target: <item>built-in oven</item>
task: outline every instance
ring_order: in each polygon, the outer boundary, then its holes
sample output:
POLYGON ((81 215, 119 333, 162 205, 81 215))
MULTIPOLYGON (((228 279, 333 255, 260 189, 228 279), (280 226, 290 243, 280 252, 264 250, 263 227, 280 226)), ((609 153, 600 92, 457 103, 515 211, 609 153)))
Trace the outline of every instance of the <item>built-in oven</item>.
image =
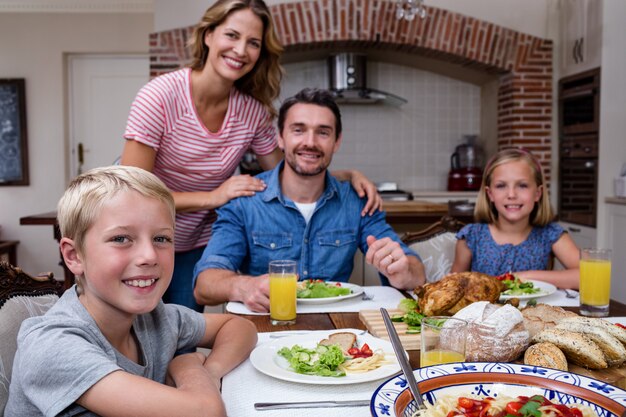
POLYGON ((561 79, 559 83, 559 116, 560 132, 562 136, 567 135, 574 135, 599 131, 600 79, 600 69, 595 69, 561 79))
POLYGON ((592 227, 596 227, 598 160, 598 139, 596 134, 590 134, 562 138, 560 146, 559 183, 559 220, 567 222, 592 227))

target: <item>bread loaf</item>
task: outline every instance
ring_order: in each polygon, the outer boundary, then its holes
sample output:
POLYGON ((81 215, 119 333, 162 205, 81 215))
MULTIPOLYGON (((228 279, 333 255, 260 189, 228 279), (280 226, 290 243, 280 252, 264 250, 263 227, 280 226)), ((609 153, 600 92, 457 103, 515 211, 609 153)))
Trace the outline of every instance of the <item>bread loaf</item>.
POLYGON ((568 365, 567 360, 563 352, 557 346, 552 343, 547 342, 543 342, 531 346, 527 349, 524 355, 524 364, 535 366, 538 366, 568 371, 568 365))
POLYGON ((590 338, 583 334, 561 329, 554 328, 546 329, 535 335, 532 339, 532 343, 551 342, 563 351, 568 360, 581 366, 593 369, 603 369, 609 367, 602 351, 590 338))
POLYGON ((459 311, 453 316, 468 321, 468 331, 466 345, 466 361, 506 362, 516 360, 529 344, 529 332, 524 328, 523 317, 519 310, 509 305, 500 306, 486 302, 476 302, 459 311))
POLYGON ((540 303, 535 306, 527 307, 522 310, 522 314, 524 319, 524 324, 529 333, 531 338, 538 333, 547 328, 553 327, 560 321, 569 317, 579 317, 576 313, 564 310, 563 308, 540 303))
POLYGON ((587 317, 578 316, 574 317, 569 317, 562 320, 562 322, 569 322, 573 321, 576 322, 585 323, 593 326, 602 328, 610 333, 613 337, 617 338, 626 348, 626 329, 620 327, 606 320, 599 318, 593 318, 587 317))
POLYGON ((319 344, 326 345, 330 345, 334 344, 338 345, 344 353, 354 346, 356 342, 356 335, 352 333, 348 332, 337 332, 329 335, 328 339, 324 339, 319 342, 319 344))
POLYGON ((626 361, 626 349, 619 340, 610 333, 608 329, 603 326, 598 319, 590 319, 581 317, 562 320, 557 324, 556 329, 562 329, 584 334, 592 340, 601 349, 609 366, 619 366, 626 361))

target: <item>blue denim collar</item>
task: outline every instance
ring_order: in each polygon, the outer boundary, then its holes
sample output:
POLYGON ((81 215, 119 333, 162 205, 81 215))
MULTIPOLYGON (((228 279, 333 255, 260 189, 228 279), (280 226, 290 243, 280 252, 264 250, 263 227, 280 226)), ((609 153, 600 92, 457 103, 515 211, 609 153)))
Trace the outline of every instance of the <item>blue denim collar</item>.
MULTIPOLYGON (((266 182, 267 187, 262 197, 263 201, 268 202, 274 199, 278 199, 286 207, 286 201, 291 201, 284 196, 281 191, 280 180, 280 173, 284 167, 284 160, 282 160, 274 169, 268 172, 269 175, 266 182)), ((338 195, 338 188, 337 179, 331 176, 328 170, 325 171, 325 187, 324 192, 317 202, 327 201, 337 195, 338 195)), ((319 203, 318 207, 322 205, 319 203)))

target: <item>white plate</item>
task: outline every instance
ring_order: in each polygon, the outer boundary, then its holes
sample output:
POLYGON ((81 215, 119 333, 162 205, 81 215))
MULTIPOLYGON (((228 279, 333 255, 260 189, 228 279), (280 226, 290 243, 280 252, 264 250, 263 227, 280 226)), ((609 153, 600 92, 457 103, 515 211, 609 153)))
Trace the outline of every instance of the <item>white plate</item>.
POLYGON ((358 374, 348 374, 343 377, 327 377, 299 374, 290 369, 288 361, 277 353, 281 348, 286 347, 290 348, 297 344, 306 348, 314 348, 320 340, 326 338, 328 334, 339 332, 342 330, 333 330, 325 333, 321 332, 282 338, 257 346, 250 355, 251 364, 259 371, 269 376, 286 381, 306 384, 327 385, 339 385, 352 384, 373 381, 389 377, 399 372, 400 368, 395 357, 391 343, 385 340, 377 338, 369 334, 357 335, 357 343, 359 347, 364 343, 368 344, 372 350, 381 349, 385 352, 387 358, 391 363, 371 371, 358 374))
POLYGON ((539 288, 541 290, 538 292, 533 294, 517 295, 507 295, 503 294, 500 296, 500 300, 506 300, 514 298, 521 300, 525 300, 543 297, 553 294, 557 289, 553 284, 541 281, 529 280, 525 282, 532 282, 535 288, 539 288))
POLYGON ((616 324, 618 323, 626 326, 626 317, 604 317, 603 319, 612 323, 616 324))
MULTIPOLYGON (((298 298, 296 302, 303 304, 325 304, 332 303, 344 300, 349 299, 362 295, 364 291, 362 287, 354 284, 341 282, 341 286, 350 289, 351 293, 346 295, 333 297, 319 298, 298 298)), ((334 284, 337 282, 331 281, 327 281, 326 284, 334 284)))

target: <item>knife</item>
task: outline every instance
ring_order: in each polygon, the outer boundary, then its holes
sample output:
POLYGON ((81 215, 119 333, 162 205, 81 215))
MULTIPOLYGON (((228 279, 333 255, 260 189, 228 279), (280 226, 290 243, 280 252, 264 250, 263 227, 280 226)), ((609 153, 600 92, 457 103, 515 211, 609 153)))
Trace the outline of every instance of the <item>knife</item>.
POLYGON ((405 353, 398 335, 386 309, 384 308, 380 308, 381 313, 392 345, 397 358, 407 382, 411 393, 419 409, 426 409, 411 367, 406 357, 405 353))
POLYGON ((345 407, 370 406, 370 400, 345 400, 341 401, 322 401, 300 402, 254 403, 255 410, 289 409, 292 408, 317 408, 340 407, 345 407))

